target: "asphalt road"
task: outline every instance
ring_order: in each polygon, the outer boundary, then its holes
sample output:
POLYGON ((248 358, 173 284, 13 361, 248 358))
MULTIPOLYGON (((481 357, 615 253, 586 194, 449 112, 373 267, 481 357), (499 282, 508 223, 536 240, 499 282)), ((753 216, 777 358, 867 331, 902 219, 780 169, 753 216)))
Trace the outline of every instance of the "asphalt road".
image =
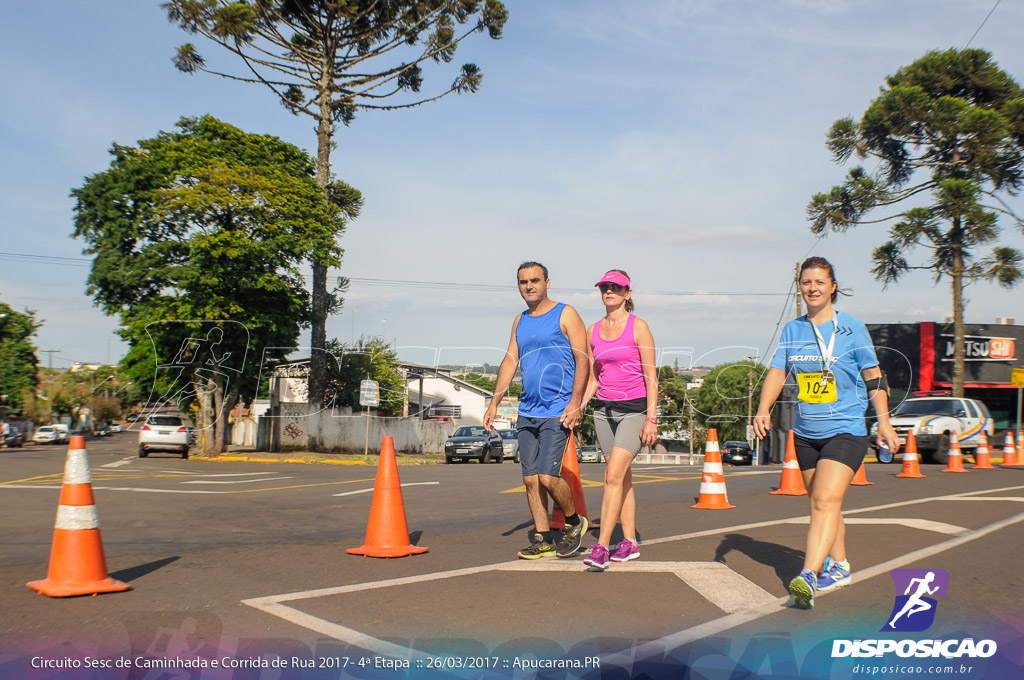
MULTIPOLYGON (((691 510, 700 489, 700 467, 635 465, 642 559, 598 573, 587 572, 580 559, 515 560, 530 527, 518 464, 401 467, 402 496, 412 543, 430 548, 422 555, 386 560, 346 554, 364 541, 376 469, 370 466, 182 460, 171 454, 135 458, 135 436, 125 433, 87 443, 108 571, 133 589, 94 597, 50 598, 33 593, 24 583, 46 577, 65 447, 35 447, 0 451, 0 607, 0 677, 79 677, 32 669, 33 659, 128 659, 129 667, 81 677, 398 677, 522 677, 530 660, 596 657, 601 676, 680 677, 685 667, 702 677, 853 677, 854 659, 831 659, 833 640, 879 638, 897 594, 889 571, 902 568, 942 569, 950 574, 950 585, 925 636, 994 639, 1000 652, 980 661, 988 678, 1022 665, 1024 584, 1019 557, 1024 538, 1024 468, 949 474, 926 464, 923 479, 897 479, 898 466, 867 465, 868 486, 850 488, 845 505, 854 584, 819 598, 812 612, 785 607, 786 584, 800 569, 806 532, 807 498, 768 495, 779 484, 780 468, 726 468, 730 510, 691 510), (136 658, 277 660, 278 667, 159 671, 139 666, 136 658), (411 662, 408 670, 389 668, 395 658, 411 662)), ((599 516, 603 465, 583 464, 581 471, 590 517, 599 516)), ((598 677, 593 667, 549 677, 598 677)))

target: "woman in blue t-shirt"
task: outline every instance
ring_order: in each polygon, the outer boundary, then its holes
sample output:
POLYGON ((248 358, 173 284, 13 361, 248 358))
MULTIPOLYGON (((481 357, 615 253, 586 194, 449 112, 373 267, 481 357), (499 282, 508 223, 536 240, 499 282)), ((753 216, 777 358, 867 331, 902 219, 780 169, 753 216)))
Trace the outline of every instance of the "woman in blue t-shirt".
POLYGON ((870 337, 862 321, 832 309, 839 292, 832 265, 822 257, 810 257, 801 264, 800 288, 808 313, 786 324, 762 390, 759 407, 753 423, 757 437, 764 438, 770 429, 770 408, 779 397, 788 375, 792 375, 798 387, 794 433, 796 453, 810 501, 811 511, 803 570, 788 585, 797 605, 813 607, 815 593, 848 585, 851 579, 846 553, 845 530, 841 512, 844 495, 862 462, 869 442, 863 418, 870 397, 878 418, 878 437, 895 453, 900 443, 889 421, 887 392, 880 388, 881 374, 870 337))

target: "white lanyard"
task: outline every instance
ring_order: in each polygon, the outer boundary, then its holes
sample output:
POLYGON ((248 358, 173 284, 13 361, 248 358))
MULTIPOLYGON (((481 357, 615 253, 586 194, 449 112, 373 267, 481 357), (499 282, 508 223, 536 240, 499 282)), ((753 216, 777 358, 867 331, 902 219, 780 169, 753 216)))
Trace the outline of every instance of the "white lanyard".
POLYGON ((833 309, 832 323, 833 321, 833 333, 827 346, 825 344, 824 339, 817 327, 808 315, 807 317, 816 337, 816 343, 822 356, 822 384, 826 382, 826 377, 835 361, 833 354, 838 333, 837 312, 833 309))

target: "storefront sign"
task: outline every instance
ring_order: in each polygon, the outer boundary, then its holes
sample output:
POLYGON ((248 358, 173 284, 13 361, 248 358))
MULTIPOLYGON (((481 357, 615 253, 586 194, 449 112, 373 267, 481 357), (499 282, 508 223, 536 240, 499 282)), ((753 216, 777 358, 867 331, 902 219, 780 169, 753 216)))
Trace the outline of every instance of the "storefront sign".
MULTIPOLYGON (((1015 355, 1015 342, 1013 338, 976 336, 964 336, 965 361, 1004 361, 1013 359, 1015 355)), ((953 361, 954 357, 955 342, 953 335, 941 334, 940 338, 949 338, 945 343, 945 356, 940 360, 945 361, 953 361)))

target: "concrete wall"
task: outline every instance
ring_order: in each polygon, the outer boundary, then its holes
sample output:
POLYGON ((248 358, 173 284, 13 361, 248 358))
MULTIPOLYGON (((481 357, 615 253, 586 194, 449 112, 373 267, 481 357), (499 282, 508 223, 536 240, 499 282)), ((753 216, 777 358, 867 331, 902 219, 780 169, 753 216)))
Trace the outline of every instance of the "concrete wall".
POLYGON ((420 420, 415 417, 395 418, 369 417, 369 427, 367 436, 367 418, 364 412, 353 412, 347 408, 307 415, 307 406, 303 404, 282 404, 282 416, 279 423, 274 423, 267 416, 260 418, 261 435, 258 440, 261 448, 284 451, 300 451, 308 449, 308 433, 319 428, 325 451, 361 453, 368 440, 368 451, 378 453, 385 434, 393 437, 396 451, 409 454, 426 453, 442 453, 445 440, 459 427, 459 421, 420 420), (276 425, 279 441, 277 447, 270 447, 269 432, 276 425))

